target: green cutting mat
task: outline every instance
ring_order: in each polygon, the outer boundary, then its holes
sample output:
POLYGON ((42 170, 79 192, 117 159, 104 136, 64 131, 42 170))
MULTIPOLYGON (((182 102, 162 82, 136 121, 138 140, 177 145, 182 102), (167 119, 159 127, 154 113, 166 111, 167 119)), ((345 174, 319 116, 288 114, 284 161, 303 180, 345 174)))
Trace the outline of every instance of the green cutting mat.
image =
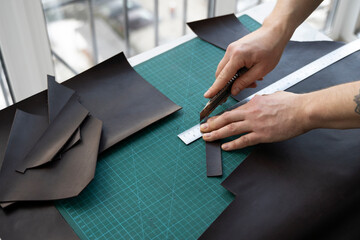
MULTIPOLYGON (((95 178, 79 196, 72 199, 57 201, 56 206, 81 239, 197 239, 234 198, 231 193, 224 189, 220 184, 245 158, 249 153, 249 149, 229 153, 223 152, 223 164, 224 176, 220 178, 206 178, 205 145, 204 140, 198 140, 187 147, 176 135, 196 124, 199 118, 199 112, 207 102, 202 95, 214 81, 214 74, 218 63, 224 55, 224 51, 196 38, 135 67, 136 71, 145 79, 176 103, 184 109, 150 126, 116 145, 101 155, 97 166, 95 178)), ((261 26, 245 14, 238 19, 252 31, 261 26)), ((232 98, 221 108, 223 109, 235 103, 232 98)))

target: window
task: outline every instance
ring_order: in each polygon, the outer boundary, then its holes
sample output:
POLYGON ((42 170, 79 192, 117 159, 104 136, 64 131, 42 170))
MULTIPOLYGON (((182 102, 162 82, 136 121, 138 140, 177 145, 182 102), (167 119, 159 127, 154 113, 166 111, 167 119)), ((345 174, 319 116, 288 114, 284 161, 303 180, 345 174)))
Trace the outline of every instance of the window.
MULTIPOLYGON (((56 77, 60 82, 76 74, 85 70, 98 63, 122 51, 129 57, 133 56, 160 45, 164 44, 189 32, 186 22, 205 18, 218 13, 216 7, 225 8, 229 12, 241 12, 262 3, 275 2, 267 0, 229 0, 223 1, 215 0, 89 0, 42 0, 43 9, 46 20, 54 61, 56 77), (126 3, 127 8, 123 8, 126 3)), ((325 0, 307 20, 308 24, 325 33, 332 31, 334 16, 339 0, 325 0)))
POLYGON ((8 81, 6 71, 4 62, 2 57, 1 50, 0 48, 0 109, 2 109, 12 104, 12 100, 8 85, 8 81))

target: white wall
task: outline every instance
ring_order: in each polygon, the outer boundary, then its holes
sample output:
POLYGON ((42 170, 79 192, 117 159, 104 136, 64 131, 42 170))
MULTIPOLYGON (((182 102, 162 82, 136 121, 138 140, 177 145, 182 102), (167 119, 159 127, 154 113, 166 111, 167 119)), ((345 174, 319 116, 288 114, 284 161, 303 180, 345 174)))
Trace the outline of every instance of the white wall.
POLYGON ((236 4, 237 1, 235 0, 216 0, 215 12, 215 16, 217 16, 234 13, 235 12, 236 4))
POLYGON ((40 0, 0 0, 0 43, 11 86, 15 96, 15 100, 19 101, 47 88, 46 79, 46 74, 54 74, 54 71, 44 17, 40 0))

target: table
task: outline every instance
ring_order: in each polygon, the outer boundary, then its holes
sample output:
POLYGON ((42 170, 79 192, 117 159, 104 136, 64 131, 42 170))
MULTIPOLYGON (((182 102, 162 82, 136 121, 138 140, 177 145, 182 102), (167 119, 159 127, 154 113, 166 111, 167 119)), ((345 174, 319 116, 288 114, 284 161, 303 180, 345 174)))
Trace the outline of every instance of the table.
MULTIPOLYGON (((219 184, 250 154, 251 148, 223 154, 223 162, 224 176, 219 178, 206 178, 205 143, 201 140, 186 146, 176 135, 196 124, 199 116, 199 111, 208 101, 201 96, 214 80, 214 74, 217 64, 225 52, 189 34, 173 43, 155 49, 130 59, 136 71, 168 97, 184 109, 137 133, 108 150, 99 157, 95 178, 85 190, 78 197, 57 202, 56 206, 81 239, 196 239, 235 198, 219 184)), ((261 26, 246 15, 240 17, 240 21, 252 31, 261 26)), ((236 103, 231 99, 216 111, 220 111, 236 103)))

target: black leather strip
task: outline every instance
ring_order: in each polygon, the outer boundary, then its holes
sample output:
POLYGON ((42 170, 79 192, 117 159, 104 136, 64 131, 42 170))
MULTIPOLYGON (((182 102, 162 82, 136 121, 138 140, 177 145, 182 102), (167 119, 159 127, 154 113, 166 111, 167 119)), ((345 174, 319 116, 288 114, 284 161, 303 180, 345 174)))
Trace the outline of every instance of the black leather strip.
POLYGON ((210 177, 215 177, 222 176, 223 173, 222 168, 221 148, 221 141, 215 141, 213 142, 206 142, 206 158, 207 176, 210 177))

